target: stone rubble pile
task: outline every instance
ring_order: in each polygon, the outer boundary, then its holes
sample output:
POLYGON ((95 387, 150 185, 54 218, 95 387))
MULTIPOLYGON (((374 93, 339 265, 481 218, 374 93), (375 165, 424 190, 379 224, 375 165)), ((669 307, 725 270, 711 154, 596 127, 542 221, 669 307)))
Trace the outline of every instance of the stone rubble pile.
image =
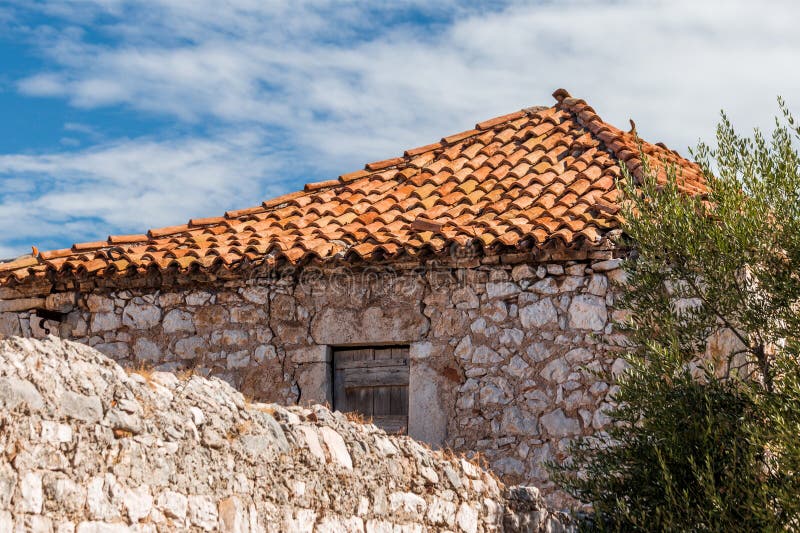
POLYGON ((318 405, 309 408, 250 403, 224 381, 192 375, 181 377, 165 372, 128 372, 103 355, 84 345, 49 337, 44 340, 13 338, 0 341, 0 530, 68 533, 194 531, 256 532, 267 531, 315 532, 496 531, 564 531, 572 528, 564 515, 547 511, 537 490, 531 487, 504 487, 495 477, 462 458, 433 451, 407 437, 391 437, 370 424, 350 423, 345 416, 318 405))

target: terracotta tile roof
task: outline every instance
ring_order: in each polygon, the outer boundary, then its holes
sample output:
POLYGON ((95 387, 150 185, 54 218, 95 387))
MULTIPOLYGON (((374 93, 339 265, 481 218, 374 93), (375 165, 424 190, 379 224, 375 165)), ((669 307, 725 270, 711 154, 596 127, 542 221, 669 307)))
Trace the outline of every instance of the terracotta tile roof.
MULTIPOLYGON (((310 259, 383 259, 441 251, 453 245, 535 247, 556 239, 567 245, 597 245, 605 233, 618 224, 619 192, 614 185, 624 163, 636 174, 642 171, 636 132, 625 132, 604 122, 587 103, 560 89, 554 93, 555 106, 530 108, 479 123, 473 129, 443 138, 440 142, 405 151, 403 156, 367 164, 364 169, 327 181, 305 185, 305 189, 267 201, 259 206, 227 212, 223 217, 192 219, 187 224, 149 230, 148 234, 111 236, 105 241, 75 244, 69 249, 43 252, 0 265, 0 285, 45 277, 49 274, 101 276, 123 275, 152 268, 185 270, 233 267, 248 263, 287 261, 294 264, 310 259)), ((701 169, 664 146, 642 142, 643 151, 654 160, 665 160, 680 167, 687 190, 694 192, 705 191, 701 169)))

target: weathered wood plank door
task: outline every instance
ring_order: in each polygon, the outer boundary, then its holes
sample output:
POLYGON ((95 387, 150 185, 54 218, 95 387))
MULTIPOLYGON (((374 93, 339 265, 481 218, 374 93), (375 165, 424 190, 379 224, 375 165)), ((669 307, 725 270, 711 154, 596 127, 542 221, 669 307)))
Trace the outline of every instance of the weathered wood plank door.
POLYGON ((407 434, 408 420, 408 394, 409 372, 408 359, 409 351, 408 346, 391 346, 389 347, 335 348, 333 352, 334 372, 333 408, 342 412, 357 412, 372 420, 374 424, 390 433, 407 434))

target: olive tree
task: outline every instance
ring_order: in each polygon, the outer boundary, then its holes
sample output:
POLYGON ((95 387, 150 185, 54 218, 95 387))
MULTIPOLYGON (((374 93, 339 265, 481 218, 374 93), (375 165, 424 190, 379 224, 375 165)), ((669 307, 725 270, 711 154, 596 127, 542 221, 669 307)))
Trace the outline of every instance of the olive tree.
POLYGON ((779 100, 781 112, 769 137, 756 130, 752 136, 739 136, 723 112, 714 147, 702 143, 691 152, 705 175, 707 193, 687 193, 679 169, 645 158, 637 178, 625 169, 619 183, 624 199, 620 245, 631 251, 623 265, 628 278, 618 305, 630 318, 617 326, 627 334, 624 358, 630 367, 617 381, 616 408, 609 412, 612 421, 607 432, 573 443, 570 463, 553 467, 554 476, 568 492, 594 509, 593 526, 600 529, 717 531, 726 530, 775 530, 800 527, 800 482, 795 474, 800 464, 800 180, 800 130, 783 102, 779 100), (726 339, 724 353, 707 351, 710 339, 726 339))

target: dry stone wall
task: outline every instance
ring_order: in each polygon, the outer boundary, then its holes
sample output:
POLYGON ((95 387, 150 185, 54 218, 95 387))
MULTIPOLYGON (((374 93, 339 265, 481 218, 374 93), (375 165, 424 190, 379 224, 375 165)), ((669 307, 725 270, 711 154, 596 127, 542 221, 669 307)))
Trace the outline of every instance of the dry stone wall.
POLYGON ((547 511, 534 487, 505 487, 495 477, 462 458, 432 451, 407 437, 390 437, 371 425, 355 424, 321 406, 283 408, 275 404, 251 403, 222 380, 157 372, 130 373, 90 347, 50 337, 44 341, 16 338, 0 341, 0 530, 68 533, 206 531, 249 533, 276 531, 307 532, 399 532, 452 531, 471 533, 495 531, 572 531, 565 516, 547 511))
POLYGON ((410 344, 409 434, 434 445, 481 454, 506 483, 536 483, 548 495, 553 489, 543 465, 548 459, 563 460, 569 439, 601 430, 608 421, 604 414, 614 390, 606 380, 598 380, 594 373, 615 373, 624 369, 615 352, 619 340, 610 323, 620 315, 611 310, 622 276, 618 259, 509 263, 493 257, 467 267, 393 264, 359 270, 307 270, 286 274, 185 285, 158 284, 158 289, 97 289, 81 293, 52 294, 47 306, 65 312, 63 323, 39 319, 31 312, 6 312, 0 318, 0 333, 40 337, 49 331, 94 347, 127 366, 150 365, 163 372, 189 369, 198 374, 222 378, 251 399, 286 404, 331 403, 331 346, 410 344))

